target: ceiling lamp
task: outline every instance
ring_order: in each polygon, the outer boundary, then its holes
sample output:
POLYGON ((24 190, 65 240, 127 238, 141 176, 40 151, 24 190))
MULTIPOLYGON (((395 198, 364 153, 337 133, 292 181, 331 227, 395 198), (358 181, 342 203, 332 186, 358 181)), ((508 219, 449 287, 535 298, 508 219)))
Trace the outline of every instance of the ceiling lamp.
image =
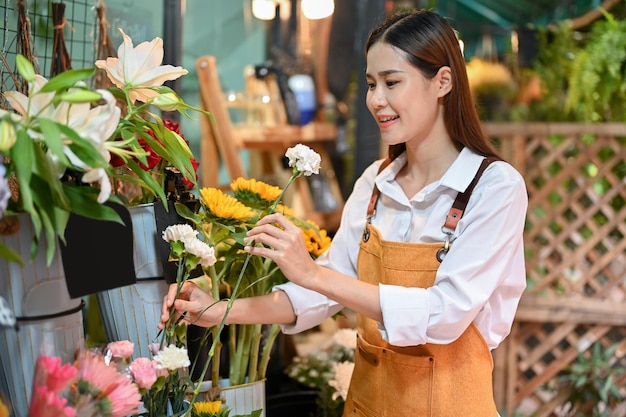
POLYGON ((276 2, 273 0, 252 0, 252 12, 255 17, 261 20, 274 20, 276 13, 276 2))
POLYGON ((334 0, 302 0, 301 6, 304 16, 308 19, 313 20, 318 19, 322 19, 328 17, 332 15, 334 11, 334 0))

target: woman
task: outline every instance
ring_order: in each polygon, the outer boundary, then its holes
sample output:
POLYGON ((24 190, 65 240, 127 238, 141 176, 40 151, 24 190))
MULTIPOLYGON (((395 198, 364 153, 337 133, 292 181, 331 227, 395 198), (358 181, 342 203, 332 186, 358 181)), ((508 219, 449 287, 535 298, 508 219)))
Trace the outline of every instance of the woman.
MULTIPOLYGON (((366 46, 368 91, 366 104, 380 127, 381 138, 389 147, 389 159, 374 162, 359 178, 345 206, 340 227, 328 252, 315 263, 308 255, 299 229, 279 214, 267 215, 248 235, 249 240, 264 245, 247 247, 248 252, 273 259, 291 282, 277 287, 271 295, 236 300, 226 322, 230 323, 281 323, 285 333, 297 333, 316 325, 345 306, 358 313, 358 349, 344 416, 497 416, 492 390, 492 352, 509 333, 521 293, 526 288, 522 236, 528 199, 523 178, 507 163, 499 159, 482 130, 471 96, 463 57, 453 28, 437 13, 422 10, 392 16, 371 33, 366 46)), ((218 324, 225 310, 225 302, 204 310, 214 301, 192 284, 187 284, 175 306, 188 322, 208 326, 218 324)), ((174 287, 164 302, 163 322, 174 297, 174 287)))

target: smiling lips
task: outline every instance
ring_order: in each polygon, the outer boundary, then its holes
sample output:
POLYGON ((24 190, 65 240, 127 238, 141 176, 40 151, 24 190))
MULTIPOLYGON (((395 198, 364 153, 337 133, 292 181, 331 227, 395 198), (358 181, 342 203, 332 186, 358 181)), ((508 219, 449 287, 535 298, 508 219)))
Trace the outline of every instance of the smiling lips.
POLYGON ((382 128, 387 127, 392 124, 395 120, 399 119, 399 116, 395 115, 397 116, 382 116, 378 117, 378 122, 380 127, 382 128))

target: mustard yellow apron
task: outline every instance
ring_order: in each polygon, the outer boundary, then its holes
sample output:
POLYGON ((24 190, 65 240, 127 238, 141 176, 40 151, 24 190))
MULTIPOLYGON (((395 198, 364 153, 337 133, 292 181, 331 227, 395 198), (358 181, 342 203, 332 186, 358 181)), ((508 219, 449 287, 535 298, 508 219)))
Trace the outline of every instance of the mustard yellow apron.
MULTIPOLYGON (((404 347, 393 346, 382 339, 377 322, 359 314, 357 324, 358 335, 354 369, 343 415, 347 417, 492 417, 498 416, 494 400, 492 382, 493 362, 490 349, 476 326, 472 323, 456 341, 446 345, 432 344, 404 347)), ((357 269, 359 279, 374 285, 383 284, 425 288, 433 286, 439 265, 438 254, 445 245, 446 251, 449 243, 421 244, 384 241, 377 229, 368 222, 360 247, 357 269)))

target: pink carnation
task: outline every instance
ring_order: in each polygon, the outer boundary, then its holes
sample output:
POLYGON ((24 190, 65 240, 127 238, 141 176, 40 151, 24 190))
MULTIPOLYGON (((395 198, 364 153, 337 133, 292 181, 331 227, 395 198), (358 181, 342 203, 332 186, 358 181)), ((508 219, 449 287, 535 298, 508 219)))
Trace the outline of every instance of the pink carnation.
POLYGON ((110 342, 106 348, 110 349, 114 358, 127 359, 131 357, 134 351, 134 343, 127 340, 122 341, 110 342))
POLYGON ((48 389, 44 386, 36 386, 32 393, 28 415, 32 417, 76 417, 76 409, 67 405, 67 399, 59 396, 58 394, 48 389))
POLYGON ((78 371, 72 364, 61 365, 61 358, 50 356, 42 355, 38 357, 35 370, 35 374, 33 382, 34 386, 45 386, 49 390, 55 393, 59 394, 71 385, 77 377, 78 371))
POLYGON ((147 358, 138 358, 131 362, 130 367, 131 376, 132 376, 138 386, 143 389, 149 390, 156 381, 157 379, 157 375, 155 367, 153 365, 153 361, 147 358))

